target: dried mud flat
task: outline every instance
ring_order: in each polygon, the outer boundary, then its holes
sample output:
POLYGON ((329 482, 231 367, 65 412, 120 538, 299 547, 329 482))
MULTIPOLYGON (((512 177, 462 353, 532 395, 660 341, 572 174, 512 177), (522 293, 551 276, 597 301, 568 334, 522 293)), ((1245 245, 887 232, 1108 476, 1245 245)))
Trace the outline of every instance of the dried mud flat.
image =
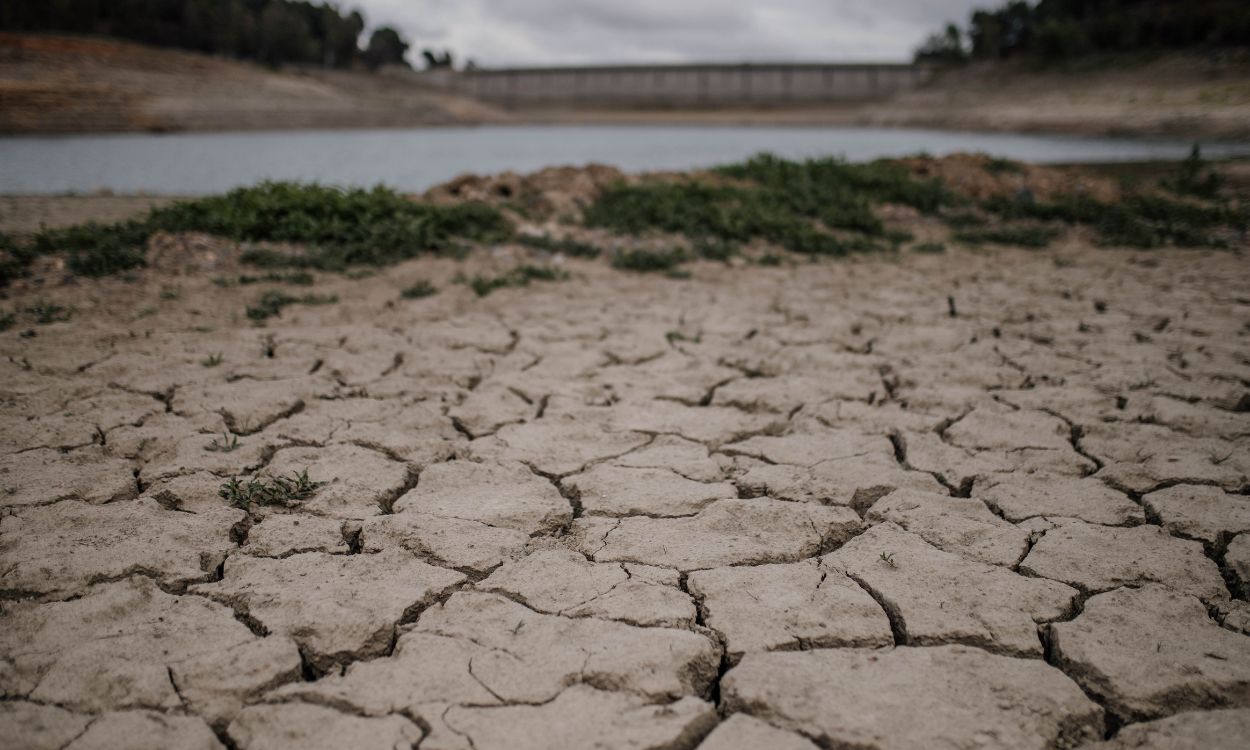
POLYGON ((1234 252, 1096 250, 1069 243, 1053 251, 956 252, 763 268, 696 264, 692 280, 631 275, 571 260, 572 281, 499 291, 483 300, 446 281, 463 266, 449 260, 413 260, 368 279, 327 281, 339 305, 290 308, 262 329, 240 318, 245 292, 191 277, 88 282, 53 293, 78 309, 72 320, 0 335, 0 736, 18 748, 612 748, 1015 747, 1244 747, 1250 737, 1250 266, 1234 252), (287 505, 230 506, 218 491, 232 477, 305 472, 316 491, 287 505), (397 291, 419 276, 444 290, 425 300, 401 300, 397 291))

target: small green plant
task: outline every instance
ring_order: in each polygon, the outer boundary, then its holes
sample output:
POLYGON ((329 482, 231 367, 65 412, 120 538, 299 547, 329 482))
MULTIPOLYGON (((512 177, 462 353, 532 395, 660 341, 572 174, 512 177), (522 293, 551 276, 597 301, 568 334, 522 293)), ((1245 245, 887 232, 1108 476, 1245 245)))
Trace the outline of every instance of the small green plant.
POLYGON ((181 291, 178 287, 164 286, 160 289, 159 298, 162 300, 177 300, 181 298, 181 291))
POLYGON ((280 283, 304 286, 311 286, 316 282, 313 275, 305 271, 297 271, 279 272, 275 271, 259 275, 240 275, 236 277, 217 277, 212 282, 220 287, 232 287, 238 285, 251 285, 261 283, 280 283))
POLYGON ((17 315, 12 312, 0 313, 0 332, 7 331, 15 325, 17 320, 17 315))
POLYGON ((278 291, 269 291, 264 293, 255 305, 246 307, 246 314, 249 319, 260 322, 279 315, 284 308, 293 304, 312 305, 325 305, 337 303, 337 296, 308 294, 301 297, 297 297, 278 291))
POLYGON ((485 297, 497 289, 528 286, 531 281, 561 281, 569 278, 569 274, 561 269, 548 266, 520 265, 496 276, 475 275, 471 277, 457 276, 453 282, 467 285, 480 297, 485 297))
POLYGON ((1209 200, 1217 198, 1224 181, 1222 176, 1209 168, 1208 163, 1202 158, 1200 144, 1194 143, 1189 156, 1181 163, 1176 177, 1163 181, 1164 187, 1179 195, 1190 195, 1209 200))
POLYGON ((520 244, 554 253, 560 253, 572 257, 594 258, 599 256, 601 252, 600 248, 590 244, 569 238, 556 239, 549 235, 519 235, 516 239, 520 244))
POLYGON ((894 558, 894 553, 887 553, 882 551, 879 556, 879 561, 892 568, 898 568, 897 564, 894 558))
POLYGON ((612 258, 612 266, 618 269, 639 272, 670 272, 689 259, 686 252, 679 248, 664 250, 641 249, 621 250, 612 258))
POLYGON ((202 359, 200 363, 203 367, 208 368, 218 367, 223 361, 223 355, 220 353, 213 353, 202 359))
POLYGON ((227 432, 223 432, 221 439, 214 439, 205 447, 205 451, 227 453, 232 452, 238 448, 240 444, 238 437, 227 432))
POLYGON ((693 243, 694 254, 704 259, 723 262, 727 262, 739 252, 739 248, 736 243, 718 238, 702 237, 696 239, 693 243))
POLYGON ((670 331, 666 333, 666 340, 671 344, 677 342, 701 343, 701 335, 696 335, 692 337, 687 336, 679 331, 670 331))
POLYGON ((286 476, 258 476, 245 481, 233 478, 219 487, 219 496, 231 506, 246 510, 254 505, 265 506, 273 505, 288 506, 312 496, 325 482, 311 481, 306 470, 286 476))
POLYGON ((1010 173, 1017 174, 1025 172, 1024 167, 1021 163, 1009 159, 1003 158, 991 157, 986 161, 985 166, 986 171, 992 174, 997 174, 1010 173))
POLYGON ((39 300, 24 309, 25 313, 33 317, 38 325, 44 325, 67 321, 71 318, 72 311, 68 308, 46 300, 39 300))
POLYGON ((760 256, 754 261, 758 265, 768 267, 774 267, 781 266, 784 262, 784 257, 778 254, 772 253, 767 253, 760 256))
POLYGON ((952 236, 956 241, 972 245, 987 243, 1010 245, 1032 248, 1042 248, 1047 246, 1059 235, 1059 230, 1053 227, 1031 226, 1007 226, 977 229, 967 229, 955 232, 952 236))
POLYGON ((914 246, 913 250, 918 253, 931 254, 941 254, 946 252, 946 246, 944 243, 936 242, 925 242, 914 246))
POLYGON ((419 280, 401 291, 401 297, 405 299, 422 299, 433 295, 437 293, 437 289, 433 284, 426 280, 419 280))

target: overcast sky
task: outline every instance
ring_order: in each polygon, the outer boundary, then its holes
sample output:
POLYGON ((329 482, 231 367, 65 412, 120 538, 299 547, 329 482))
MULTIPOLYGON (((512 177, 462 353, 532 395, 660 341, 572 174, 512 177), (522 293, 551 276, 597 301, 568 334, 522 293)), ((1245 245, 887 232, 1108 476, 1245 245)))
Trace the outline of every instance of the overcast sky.
POLYGON ((971 8, 1000 5, 998 0, 726 0, 342 0, 341 6, 362 8, 370 26, 394 25, 412 41, 416 51, 426 47, 451 48, 459 61, 470 57, 483 66, 632 62, 851 60, 878 61, 907 60, 924 37, 950 20, 965 21, 971 8))

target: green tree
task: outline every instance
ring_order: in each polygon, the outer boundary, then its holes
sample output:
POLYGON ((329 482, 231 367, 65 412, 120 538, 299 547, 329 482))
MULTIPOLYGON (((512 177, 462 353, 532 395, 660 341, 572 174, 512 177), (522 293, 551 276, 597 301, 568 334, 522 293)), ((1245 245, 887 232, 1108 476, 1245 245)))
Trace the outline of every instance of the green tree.
POLYGON ((381 27, 372 33, 367 47, 364 53, 364 60, 372 71, 384 65, 393 64, 408 66, 405 56, 409 46, 395 29, 388 27, 381 27))

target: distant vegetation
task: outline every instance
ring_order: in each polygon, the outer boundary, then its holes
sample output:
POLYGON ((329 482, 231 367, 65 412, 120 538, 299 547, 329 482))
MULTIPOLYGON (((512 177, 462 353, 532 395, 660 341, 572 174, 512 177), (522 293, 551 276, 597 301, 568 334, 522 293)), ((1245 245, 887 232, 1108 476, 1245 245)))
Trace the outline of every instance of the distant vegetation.
POLYGON ((361 64, 373 68, 386 64, 406 65, 405 54, 410 46, 396 30, 386 27, 376 29, 363 47, 360 40, 367 24, 359 11, 341 12, 335 4, 288 0, 5 0, 0 3, 0 31, 53 32, 110 36, 157 46, 164 46, 261 62, 272 66, 295 63, 347 69, 361 64))
POLYGON ((916 59, 934 61, 995 60, 1022 57, 1047 60, 1062 60, 1099 53, 1108 53, 1245 47, 1250 44, 1250 3, 1245 0, 1042 0, 1036 3, 1014 0, 995 10, 974 10, 965 30, 953 24, 931 37, 917 50, 916 59))

